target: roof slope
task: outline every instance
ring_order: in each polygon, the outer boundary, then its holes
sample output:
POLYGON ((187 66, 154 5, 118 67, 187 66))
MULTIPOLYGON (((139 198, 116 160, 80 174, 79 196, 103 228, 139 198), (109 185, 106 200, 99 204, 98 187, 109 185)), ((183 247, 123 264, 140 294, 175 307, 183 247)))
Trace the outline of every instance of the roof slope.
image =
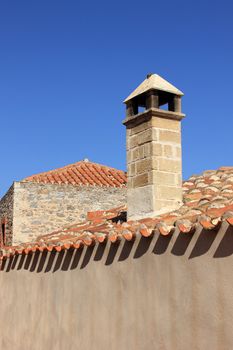
POLYGON ((108 238, 111 242, 115 242, 121 239, 131 240, 138 234, 147 237, 151 235, 156 231, 163 235, 168 235, 173 233, 176 227, 180 232, 187 233, 193 233, 198 225, 200 225, 207 230, 212 230, 219 227, 222 222, 226 222, 230 225, 233 225, 233 167, 224 167, 214 171, 207 171, 200 175, 193 176, 187 181, 183 183, 184 204, 181 208, 173 212, 168 213, 158 217, 126 222, 125 207, 116 208, 112 210, 92 212, 88 213, 87 221, 70 226, 50 234, 38 237, 37 242, 26 243, 16 247, 5 247, 2 250, 2 258, 6 258, 15 254, 27 254, 32 251, 54 250, 61 251, 62 249, 77 248, 84 245, 88 246, 96 242, 102 243, 108 238))
POLYGON ((163 78, 156 74, 152 74, 141 83, 124 101, 124 103, 125 103, 135 97, 150 90, 158 90, 162 91, 169 92, 176 95, 183 96, 183 92, 182 92, 163 78))
POLYGON ((31 182, 55 184, 68 184, 80 186, 80 185, 91 186, 118 187, 125 187, 127 179, 125 172, 108 166, 102 165, 84 160, 60 168, 37 174, 28 177, 22 180, 26 182, 31 182))

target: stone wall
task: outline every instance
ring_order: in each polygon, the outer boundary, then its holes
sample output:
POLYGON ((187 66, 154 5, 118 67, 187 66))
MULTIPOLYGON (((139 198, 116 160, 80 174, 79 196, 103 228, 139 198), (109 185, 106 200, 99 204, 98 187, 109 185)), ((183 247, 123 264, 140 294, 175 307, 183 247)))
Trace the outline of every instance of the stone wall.
POLYGON ((49 233, 62 227, 73 223, 85 220, 87 212, 96 210, 109 209, 125 204, 126 200, 126 188, 115 188, 109 187, 61 185, 51 184, 41 184, 30 182, 14 182, 14 221, 13 244, 17 244, 20 242, 33 240, 39 235, 49 233))
POLYGON ((127 125, 127 163, 128 185, 128 217, 131 219, 136 219, 148 216, 153 216, 176 209, 182 204, 182 176, 181 153, 181 124, 179 120, 164 118, 163 111, 159 111, 158 116, 154 115, 150 120, 147 120, 138 125, 131 124, 127 125))
POLYGON ((51 253, 30 254, 26 256, 17 256, 13 259, 8 259, 0 276, 0 308, 1 312, 0 325, 0 349, 9 350, 39 350, 43 349, 60 350, 153 350, 229 350, 233 349, 233 279, 232 275, 233 257, 233 228, 223 224, 219 232, 199 229, 194 235, 175 232, 172 236, 159 236, 156 232, 152 239, 138 237, 132 242, 121 241, 117 244, 104 243, 82 249, 51 253))
POLYGON ((3 243, 6 245, 11 245, 12 241, 13 223, 13 212, 14 192, 14 185, 12 185, 8 191, 0 201, 0 233, 1 237, 0 240, 1 244, 3 243), (3 242, 3 235, 2 230, 3 226, 2 225, 6 226, 5 227, 5 242, 3 242))

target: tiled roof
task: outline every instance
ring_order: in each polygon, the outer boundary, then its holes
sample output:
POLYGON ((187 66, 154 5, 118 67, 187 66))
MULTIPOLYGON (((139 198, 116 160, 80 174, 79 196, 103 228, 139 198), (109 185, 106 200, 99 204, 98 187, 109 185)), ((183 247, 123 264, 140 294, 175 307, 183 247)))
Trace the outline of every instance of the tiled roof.
POLYGON ((2 259, 15 254, 28 254, 29 252, 38 250, 59 251, 72 248, 76 249, 84 245, 88 246, 97 242, 101 243, 108 239, 113 243, 121 239, 130 240, 134 239, 135 235, 150 236, 156 231, 163 235, 168 235, 173 233, 177 229, 181 232, 187 234, 195 231, 199 224, 206 230, 213 230, 219 228, 224 221, 233 226, 233 167, 223 167, 215 171, 207 171, 200 175, 195 175, 183 183, 184 203, 181 208, 173 212, 168 213, 158 217, 126 222, 126 208, 122 207, 111 210, 92 212, 88 213, 86 222, 78 223, 47 235, 38 237, 37 242, 29 243, 14 247, 5 247, 2 250, 2 259))
POLYGON ((80 185, 91 186, 118 187, 125 187, 127 179, 125 172, 108 166, 102 165, 84 160, 60 168, 45 172, 33 175, 22 180, 28 182, 44 183, 55 184, 68 184, 80 186, 80 185))

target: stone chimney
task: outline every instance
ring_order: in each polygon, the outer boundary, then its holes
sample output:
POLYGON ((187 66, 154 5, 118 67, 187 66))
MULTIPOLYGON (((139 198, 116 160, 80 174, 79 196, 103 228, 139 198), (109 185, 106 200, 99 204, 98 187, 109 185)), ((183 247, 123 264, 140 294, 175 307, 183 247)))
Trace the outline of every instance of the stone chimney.
POLYGON ((182 204, 182 174, 181 151, 181 121, 185 115, 181 113, 181 102, 182 92, 158 75, 154 74, 148 74, 146 79, 129 96, 125 101, 127 113, 126 118, 123 122, 127 130, 127 161, 128 183, 127 196, 128 216, 128 220, 149 217, 153 217, 179 208, 182 204), (167 105, 167 110, 159 108, 164 105, 167 105))

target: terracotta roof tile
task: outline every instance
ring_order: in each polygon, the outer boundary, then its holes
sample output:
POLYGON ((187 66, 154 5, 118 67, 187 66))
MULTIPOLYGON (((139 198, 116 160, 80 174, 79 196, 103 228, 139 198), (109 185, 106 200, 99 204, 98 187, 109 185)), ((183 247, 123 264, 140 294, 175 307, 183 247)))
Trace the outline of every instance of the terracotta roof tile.
POLYGON ((82 246, 88 246, 97 243, 102 243, 108 239, 113 243, 122 239, 133 240, 137 234, 148 238, 156 231, 163 235, 171 235, 177 228, 181 233, 188 234, 193 233, 199 224, 206 230, 217 230, 224 221, 233 227, 233 192, 232 187, 233 171, 233 167, 223 167, 215 171, 207 171, 200 175, 193 176, 183 184, 183 203, 182 207, 175 211, 153 218, 147 218, 136 221, 130 221, 126 222, 126 207, 119 207, 111 210, 91 212, 87 214, 87 221, 71 225, 55 232, 41 236, 34 242, 25 243, 15 247, 2 247, 1 252, 1 260, 16 254, 26 254, 36 251, 52 250, 59 251, 66 249, 77 249, 82 246), (209 187, 196 186, 201 183, 207 183, 209 187), (228 194, 228 197, 223 196, 224 192, 228 194), (206 188, 210 188, 207 195, 206 188), (224 191, 229 188, 229 192, 224 191), (229 183, 231 187, 228 187, 229 183))
POLYGON ((43 183, 56 184, 68 184, 80 186, 80 185, 91 186, 116 187, 125 187, 127 179, 125 171, 118 170, 110 167, 87 161, 82 161, 60 168, 27 177, 22 181, 29 182, 43 183))

